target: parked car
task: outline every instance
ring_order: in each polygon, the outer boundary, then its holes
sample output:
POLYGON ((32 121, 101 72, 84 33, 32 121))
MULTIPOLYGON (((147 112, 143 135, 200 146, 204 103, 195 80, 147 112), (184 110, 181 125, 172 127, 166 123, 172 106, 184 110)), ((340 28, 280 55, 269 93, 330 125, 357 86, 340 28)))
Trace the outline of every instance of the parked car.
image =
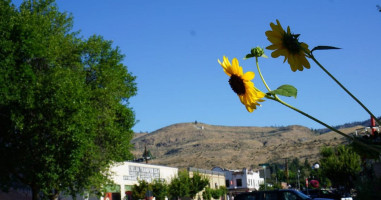
POLYGON ((308 190, 304 190, 301 192, 311 197, 312 198, 328 198, 336 200, 352 200, 352 197, 347 197, 350 195, 345 196, 345 195, 338 193, 340 192, 335 191, 320 189, 310 189, 307 191, 308 190))
POLYGON ((238 194, 234 199, 235 200, 331 200, 333 199, 321 198, 315 198, 315 199, 308 196, 299 191, 290 189, 284 189, 282 190, 262 191, 245 192, 245 193, 238 194))

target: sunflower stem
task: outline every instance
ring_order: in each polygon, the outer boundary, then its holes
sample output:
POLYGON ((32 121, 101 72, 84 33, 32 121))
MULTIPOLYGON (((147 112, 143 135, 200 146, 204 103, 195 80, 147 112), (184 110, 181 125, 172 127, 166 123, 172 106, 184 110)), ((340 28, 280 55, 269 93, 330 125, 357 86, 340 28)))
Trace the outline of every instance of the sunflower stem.
POLYGON ((322 70, 338 84, 346 93, 350 96, 366 111, 377 121, 378 125, 381 125, 381 121, 376 117, 375 116, 363 103, 359 100, 348 90, 330 73, 318 62, 312 54, 313 53, 308 53, 310 54, 307 54, 322 70))
POLYGON ((310 115, 292 106, 281 100, 277 97, 265 96, 269 99, 276 101, 289 108, 299 113, 316 122, 337 133, 364 147, 375 151, 379 153, 381 153, 381 150, 365 144, 363 142, 359 141, 352 137, 332 127, 325 123, 310 115))
POLYGON ((256 58, 256 64, 258 72, 262 80, 262 81, 269 92, 271 91, 271 90, 267 84, 262 74, 259 66, 258 57, 254 57, 256 58))

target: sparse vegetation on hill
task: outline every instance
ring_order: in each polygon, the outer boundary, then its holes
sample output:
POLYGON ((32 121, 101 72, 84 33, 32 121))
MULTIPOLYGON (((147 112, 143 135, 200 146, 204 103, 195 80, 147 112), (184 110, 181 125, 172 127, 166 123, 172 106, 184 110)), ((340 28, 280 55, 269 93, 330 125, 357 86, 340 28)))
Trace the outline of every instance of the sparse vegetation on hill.
MULTIPOLYGON (((333 126, 333 128, 338 129, 348 128, 356 126, 360 126, 369 127, 371 122, 370 123, 370 119, 362 121, 357 121, 349 123, 346 123, 341 125, 333 126)), ((323 128, 325 129, 317 129, 316 132, 321 134, 326 133, 331 131, 327 128, 323 128)), ((379 120, 381 120, 381 117, 378 117, 379 120)))
MULTIPOLYGON (((224 168, 235 169, 239 169, 245 167, 257 168, 259 163, 278 163, 286 158, 298 158, 303 161, 307 158, 311 162, 319 160, 319 151, 324 146, 335 146, 348 142, 342 136, 333 132, 329 132, 322 135, 316 133, 310 129, 302 126, 272 127, 243 127, 215 126, 202 123, 180 123, 165 127, 148 134, 136 134, 136 136, 132 141, 135 147, 133 152, 136 157, 140 157, 143 153, 145 144, 156 159, 150 161, 150 163, 170 166, 182 168, 193 167, 207 169, 217 166, 224 168)), ((342 129, 342 131, 348 134, 363 126, 355 126, 350 128, 342 129)))

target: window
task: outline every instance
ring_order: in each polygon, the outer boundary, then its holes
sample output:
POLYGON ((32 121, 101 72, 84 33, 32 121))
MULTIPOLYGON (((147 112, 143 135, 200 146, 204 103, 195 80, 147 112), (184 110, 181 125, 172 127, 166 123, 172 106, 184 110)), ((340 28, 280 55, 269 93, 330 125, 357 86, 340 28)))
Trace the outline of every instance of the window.
POLYGON ((237 187, 241 187, 242 185, 242 179, 236 179, 237 185, 237 187))
POLYGON ((284 199, 287 200, 296 200, 299 198, 293 193, 289 192, 285 192, 283 193, 284 195, 284 199))
POLYGON ((264 199, 267 200, 278 200, 278 194, 275 192, 269 192, 267 193, 268 192, 264 193, 264 199))
POLYGON ((228 180, 226 180, 226 187, 230 187, 230 181, 228 180))
POLYGON ((260 199, 258 195, 260 194, 258 193, 240 193, 242 194, 238 194, 234 199, 235 200, 256 200, 260 199))

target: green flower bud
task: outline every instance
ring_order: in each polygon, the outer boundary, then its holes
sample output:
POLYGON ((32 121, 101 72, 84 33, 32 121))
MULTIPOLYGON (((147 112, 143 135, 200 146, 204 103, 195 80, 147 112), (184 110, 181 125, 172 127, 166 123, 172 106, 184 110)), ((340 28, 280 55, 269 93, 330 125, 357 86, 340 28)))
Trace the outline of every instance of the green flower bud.
POLYGON ((251 49, 251 54, 255 57, 262 57, 264 54, 264 50, 262 48, 258 47, 254 48, 251 49))

